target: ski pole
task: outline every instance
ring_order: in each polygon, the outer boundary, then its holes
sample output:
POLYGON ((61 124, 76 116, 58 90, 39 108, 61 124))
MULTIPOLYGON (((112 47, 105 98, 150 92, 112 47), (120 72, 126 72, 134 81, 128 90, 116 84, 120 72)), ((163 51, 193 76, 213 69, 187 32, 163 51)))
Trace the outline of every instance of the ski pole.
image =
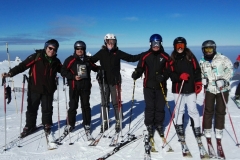
POLYGON ((119 121, 120 123, 121 137, 123 137, 122 134, 122 114, 121 99, 121 94, 119 82, 116 84, 116 91, 117 95, 118 107, 119 121))
POLYGON ((8 150, 7 149, 7 141, 6 143, 7 139, 7 135, 6 126, 7 128, 6 119, 6 79, 4 76, 2 79, 2 86, 4 86, 4 113, 5 127, 5 147, 4 151, 8 150))
MULTIPOLYGON (((181 92, 182 88, 184 84, 184 79, 181 84, 180 90, 178 95, 174 109, 174 110, 171 117, 170 122, 166 136, 165 140, 166 139, 167 141, 168 133, 169 133, 172 122, 174 123, 173 119, 174 117, 175 112, 177 107, 176 108, 181 92)), ((176 127, 175 128, 176 132, 177 132, 176 127)), ((179 138, 179 135, 177 134, 178 136, 179 138)), ((163 146, 165 145, 164 143, 163 146)))
MULTIPOLYGON (((134 80, 133 87, 132 101, 131 109, 130 114, 130 118, 129 122, 130 120, 129 125, 129 132, 130 130, 131 126, 130 128, 131 124, 132 114, 132 110, 134 103, 134 96, 135 88, 135 84, 136 80, 134 80)), ((160 84, 161 86, 161 83, 160 84)))
POLYGON ((222 87, 220 90, 224 103, 226 107, 226 109, 228 113, 228 114, 231 124, 236 140, 237 144, 235 145, 239 147, 240 145, 237 138, 235 130, 233 124, 230 114, 228 110, 227 104, 224 96, 222 91, 222 87))
POLYGON ((203 136, 204 128, 204 120, 205 106, 205 99, 206 93, 206 89, 204 87, 204 97, 203 106, 203 110, 202 123, 202 134, 203 136))
MULTIPOLYGON (((12 86, 12 90, 14 93, 15 103, 16 111, 18 114, 18 108, 17 104, 16 95, 14 88, 14 81, 12 76, 11 78, 12 86)), ((7 54, 8 58, 9 66, 9 71, 11 69, 10 56, 8 49, 8 43, 6 43, 7 54)))
POLYGON ((57 101, 58 105, 58 124, 59 138, 60 136, 60 117, 59 104, 59 77, 56 77, 57 93, 57 99, 58 103, 57 101))
POLYGON ((65 98, 66 108, 66 115, 67 117, 66 118, 68 131, 69 139, 70 143, 68 144, 70 145, 74 144, 71 142, 71 138, 69 129, 69 125, 68 112, 67 98, 66 92, 66 88, 65 77, 63 77, 63 87, 64 85, 63 90, 65 94, 65 98))
MULTIPOLYGON (((23 106, 24 98, 24 94, 25 90, 24 92, 25 88, 25 84, 26 76, 27 75, 23 74, 23 80, 22 85, 23 83, 22 88, 22 97, 21 108, 20 113, 21 111, 20 122, 20 134, 21 136, 22 126, 22 120, 23 106)), ((20 140, 19 143, 18 147, 20 147, 20 140)))

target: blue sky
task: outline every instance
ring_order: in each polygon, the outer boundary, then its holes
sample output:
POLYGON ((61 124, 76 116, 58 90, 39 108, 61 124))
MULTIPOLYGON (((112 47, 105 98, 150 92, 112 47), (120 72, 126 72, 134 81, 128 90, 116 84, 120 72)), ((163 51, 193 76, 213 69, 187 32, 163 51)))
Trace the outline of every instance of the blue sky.
POLYGON ((27 50, 35 48, 43 48, 43 43, 49 39, 54 38, 58 40, 60 44, 59 50, 64 49, 72 51, 74 42, 78 40, 82 40, 86 42, 88 48, 100 48, 103 43, 103 36, 108 33, 113 33, 117 36, 119 48, 134 47, 149 47, 149 38, 152 34, 157 33, 163 37, 163 46, 171 46, 174 39, 180 35, 186 38, 189 46, 200 46, 202 42, 208 39, 213 39, 219 45, 240 45, 240 2, 237 0, 198 0, 194 1, 190 0, 174 0, 170 1, 164 0, 111 0, 113 1, 105 0, 39 0, 8 0, 0 3, 0 51, 6 51, 6 41, 13 50, 27 50))

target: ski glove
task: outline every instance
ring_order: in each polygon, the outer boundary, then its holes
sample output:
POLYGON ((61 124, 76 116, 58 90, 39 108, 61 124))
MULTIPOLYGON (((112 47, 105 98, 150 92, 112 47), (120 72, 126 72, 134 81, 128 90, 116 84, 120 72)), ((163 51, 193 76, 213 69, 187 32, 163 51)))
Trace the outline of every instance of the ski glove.
POLYGON ((227 86, 227 81, 223 79, 219 79, 215 81, 217 87, 220 88, 227 86))
POLYGON ((197 94, 201 92, 202 88, 202 82, 195 82, 195 93, 197 94))
POLYGON ((239 62, 237 60, 234 64, 234 69, 237 69, 239 66, 239 62))
POLYGON ((164 76, 159 74, 157 75, 156 76, 156 81, 160 83, 163 81, 164 81, 164 76))
POLYGON ((12 98, 11 95, 11 87, 9 85, 4 89, 6 90, 5 93, 5 99, 8 99, 7 104, 9 104, 10 103, 12 98))
POLYGON ((2 73, 2 78, 5 77, 11 77, 11 73, 2 73))
POLYGON ((135 80, 139 78, 139 73, 136 71, 133 72, 131 77, 135 80))
POLYGON ((188 80, 190 75, 187 73, 183 73, 180 75, 180 79, 185 80, 185 81, 188 80))

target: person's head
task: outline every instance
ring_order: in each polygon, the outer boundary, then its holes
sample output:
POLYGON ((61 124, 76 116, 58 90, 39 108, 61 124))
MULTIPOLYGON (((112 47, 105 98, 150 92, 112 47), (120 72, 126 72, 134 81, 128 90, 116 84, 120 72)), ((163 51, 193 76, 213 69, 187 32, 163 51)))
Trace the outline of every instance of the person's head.
POLYGON ((48 42, 45 42, 44 48, 48 57, 52 57, 56 54, 59 47, 59 44, 57 40, 53 39, 50 40, 46 41, 48 42))
POLYGON ((162 37, 158 34, 155 34, 151 35, 151 36, 149 40, 151 49, 154 51, 156 51, 160 50, 162 43, 162 37))
POLYGON ((203 42, 202 45, 202 51, 204 55, 204 58, 207 60, 211 60, 214 56, 216 53, 216 43, 212 40, 207 40, 203 42))
POLYGON ((85 42, 81 41, 76 41, 74 45, 75 54, 79 56, 85 55, 86 53, 86 46, 85 42))
POLYGON ((187 47, 187 42, 185 38, 181 37, 177 37, 173 42, 174 51, 177 51, 175 52, 182 54, 180 53, 184 53, 183 52, 187 47))
POLYGON ((109 50, 110 50, 117 47, 117 39, 115 35, 110 33, 109 33, 105 35, 104 38, 104 43, 108 49, 109 50))

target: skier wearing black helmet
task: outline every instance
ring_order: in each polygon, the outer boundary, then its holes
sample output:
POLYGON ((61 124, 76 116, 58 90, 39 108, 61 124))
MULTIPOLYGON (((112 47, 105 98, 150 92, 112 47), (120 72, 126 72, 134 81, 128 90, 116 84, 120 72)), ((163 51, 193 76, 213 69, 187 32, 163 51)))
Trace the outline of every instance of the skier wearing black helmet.
POLYGON ((84 129, 90 131, 91 121, 91 112, 90 103, 89 103, 92 84, 91 83, 91 78, 90 73, 92 69, 95 72, 97 72, 99 67, 89 61, 86 61, 87 57, 86 52, 86 46, 85 42, 81 41, 76 41, 74 45, 74 54, 65 59, 63 66, 61 70, 61 76, 66 77, 69 87, 69 100, 68 119, 69 125, 70 126, 66 125, 65 130, 66 132, 70 131, 70 132, 75 128, 77 109, 78 109, 79 99, 80 98, 82 113, 83 123, 84 129))
POLYGON ((204 133, 207 139, 211 141, 212 123, 212 119, 214 118, 215 135, 218 142, 220 142, 223 135, 223 131, 225 122, 226 107, 226 103, 228 103, 228 99, 230 87, 230 80, 233 74, 233 65, 231 61, 227 57, 216 51, 216 43, 212 40, 207 40, 202 43, 202 48, 203 56, 199 63, 201 68, 202 82, 206 89, 205 98, 205 107, 203 119, 203 123, 204 133))
POLYGON ((184 122, 185 104, 187 105, 189 117, 190 117, 191 125, 193 132, 198 143, 202 143, 201 140, 200 117, 196 104, 197 94, 201 93, 202 88, 202 84, 201 71, 199 64, 195 56, 192 52, 187 46, 187 40, 183 37, 176 37, 173 42, 173 47, 174 49, 171 54, 171 61, 169 67, 170 71, 169 73, 172 83, 172 91, 176 105, 175 106, 175 114, 174 112, 175 118, 176 130, 178 135, 181 142, 185 142, 184 122))
POLYGON ((162 43, 162 37, 158 34, 154 34, 149 38, 150 45, 150 49, 147 51, 142 53, 141 59, 140 59, 136 69, 135 70, 132 75, 132 78, 135 80, 141 77, 144 72, 145 77, 143 83, 144 91, 143 89, 146 106, 145 109, 145 120, 144 122, 146 126, 149 133, 150 138, 153 137, 154 129, 155 127, 158 132, 162 138, 164 135, 164 128, 163 124, 165 116, 164 108, 165 104, 164 94, 162 90, 163 89, 166 95, 167 88, 166 87, 166 81, 168 78, 167 68, 170 57, 164 50, 162 43))
POLYGON ((26 119, 26 124, 20 136, 22 138, 28 135, 33 132, 36 128, 36 122, 38 111, 39 106, 41 103, 42 119, 42 124, 44 125, 44 129, 47 134, 51 134, 52 117, 53 111, 53 107, 52 105, 53 101, 54 93, 57 88, 55 79, 58 72, 59 74, 62 66, 60 61, 57 57, 57 51, 59 47, 58 40, 52 39, 47 41, 44 45, 44 49, 36 50, 36 53, 29 56, 17 66, 9 70, 8 74, 4 73, 2 76, 8 77, 12 77, 28 69, 29 69, 28 92, 27 104, 26 119))

